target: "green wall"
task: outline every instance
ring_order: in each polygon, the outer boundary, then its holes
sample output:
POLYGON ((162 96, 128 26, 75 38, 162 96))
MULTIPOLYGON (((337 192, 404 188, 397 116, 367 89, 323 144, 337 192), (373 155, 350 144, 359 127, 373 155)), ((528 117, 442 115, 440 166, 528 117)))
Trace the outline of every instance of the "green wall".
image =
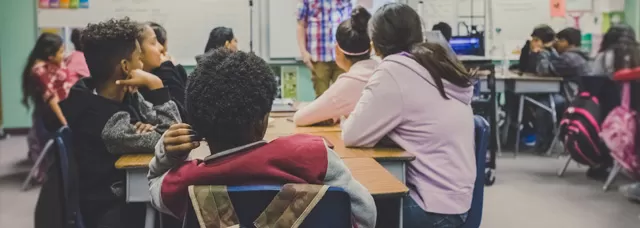
MULTIPOLYGON (((0 0, 0 78, 2 94, 2 105, 4 124, 4 128, 18 128, 29 127, 31 123, 29 112, 25 107, 20 104, 21 94, 21 86, 20 75, 28 54, 36 38, 36 1, 32 0, 0 0)), ((302 101, 308 101, 313 100, 314 96, 309 70, 301 65, 297 65, 299 68, 298 87, 298 99, 302 101)), ((640 5, 637 0, 625 0, 626 5, 625 10, 627 22, 635 28, 636 32, 640 32, 639 13, 640 9, 640 5)))
POLYGON ((0 80, 2 93, 2 105, 4 128, 16 128, 27 127, 31 125, 31 119, 28 111, 20 102, 22 97, 21 92, 21 72, 23 68, 29 52, 35 42, 36 36, 36 28, 35 13, 36 1, 32 0, 0 0, 0 60, 1 76, 0 80))

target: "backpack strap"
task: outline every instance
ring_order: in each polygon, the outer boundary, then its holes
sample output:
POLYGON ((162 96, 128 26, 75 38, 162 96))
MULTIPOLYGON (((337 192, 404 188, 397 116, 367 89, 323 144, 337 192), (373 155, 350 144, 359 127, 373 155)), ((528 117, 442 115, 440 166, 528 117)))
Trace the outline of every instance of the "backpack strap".
POLYGON ((240 227, 238 218, 228 193, 226 186, 189 186, 188 189, 189 195, 196 215, 201 228, 235 228, 240 227))
POLYGON ((323 197, 329 188, 329 186, 325 185, 293 184, 286 184, 271 202, 259 217, 255 220, 254 225, 258 228, 287 227, 298 228, 313 209, 323 197))
POLYGON ((630 106, 630 86, 629 82, 624 82, 623 84, 621 100, 621 106, 628 109, 630 106))

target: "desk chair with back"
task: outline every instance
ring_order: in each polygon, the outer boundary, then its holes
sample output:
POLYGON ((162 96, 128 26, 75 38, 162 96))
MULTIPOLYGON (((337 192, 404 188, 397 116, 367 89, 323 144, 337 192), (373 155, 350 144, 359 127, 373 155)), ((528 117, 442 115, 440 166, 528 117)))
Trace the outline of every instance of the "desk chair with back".
POLYGON ((76 161, 72 149, 71 130, 67 127, 62 127, 55 133, 54 140, 57 146, 54 150, 56 150, 54 162, 47 173, 48 177, 42 188, 36 207, 34 218, 36 228, 44 227, 51 228, 59 227, 64 228, 85 228, 83 219, 80 212, 79 205, 79 192, 76 161))
POLYGON ((489 123, 482 117, 477 115, 474 116, 475 134, 475 150, 477 174, 475 182, 472 202, 471 207, 468 213, 468 216, 463 228, 476 228, 480 227, 482 218, 483 208, 484 193, 485 177, 483 173, 485 169, 485 160, 488 147, 491 139, 490 137, 491 133, 489 123))
MULTIPOLYGON (((184 218, 183 228, 200 228, 203 223, 212 222, 205 219, 199 219, 198 214, 207 214, 204 210, 211 211, 216 209, 210 208, 201 208, 197 213, 196 209, 207 202, 215 200, 218 209, 217 214, 226 217, 221 219, 225 223, 229 226, 235 225, 239 223, 240 227, 255 227, 254 222, 258 220, 266 209, 275 203, 280 204, 285 203, 288 209, 298 206, 293 204, 294 200, 288 197, 279 197, 279 199, 273 199, 288 185, 282 186, 274 186, 267 185, 263 186, 241 186, 227 187, 221 196, 220 191, 221 186, 190 186, 190 194, 191 202, 184 218), (206 197, 197 197, 196 194, 206 194, 206 197), (230 206, 225 207, 222 205, 230 203, 230 206), (196 188, 200 188, 200 190, 192 190, 196 188), (200 206, 193 205, 195 202, 200 206), (230 220, 228 217, 234 217, 230 220), (198 191, 201 193, 194 193, 198 191)), ((329 187, 313 208, 299 226, 303 228, 322 228, 326 227, 339 228, 352 228, 352 222, 350 197, 343 189, 335 187, 329 187)), ((287 220, 287 218, 281 217, 279 215, 269 214, 268 219, 274 222, 276 219, 287 220)))

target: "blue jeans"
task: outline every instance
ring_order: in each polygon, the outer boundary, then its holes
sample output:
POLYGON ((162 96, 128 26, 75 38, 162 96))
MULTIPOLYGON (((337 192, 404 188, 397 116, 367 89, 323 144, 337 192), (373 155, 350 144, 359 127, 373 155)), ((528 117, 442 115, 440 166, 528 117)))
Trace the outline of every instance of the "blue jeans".
POLYGON ((449 215, 426 212, 409 196, 405 196, 403 200, 403 226, 406 228, 460 228, 466 221, 468 213, 461 214, 455 215, 449 215))

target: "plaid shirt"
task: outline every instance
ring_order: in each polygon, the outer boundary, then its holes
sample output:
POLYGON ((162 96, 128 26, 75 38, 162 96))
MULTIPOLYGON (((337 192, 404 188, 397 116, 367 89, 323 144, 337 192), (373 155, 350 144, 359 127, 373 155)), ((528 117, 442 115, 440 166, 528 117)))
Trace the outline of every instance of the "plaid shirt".
POLYGON ((350 13, 352 9, 352 5, 351 0, 302 0, 298 5, 297 16, 297 21, 304 21, 307 23, 306 34, 306 47, 310 54, 313 61, 325 62, 334 61, 335 57, 334 49, 335 43, 335 32, 339 24, 350 17, 350 13))

